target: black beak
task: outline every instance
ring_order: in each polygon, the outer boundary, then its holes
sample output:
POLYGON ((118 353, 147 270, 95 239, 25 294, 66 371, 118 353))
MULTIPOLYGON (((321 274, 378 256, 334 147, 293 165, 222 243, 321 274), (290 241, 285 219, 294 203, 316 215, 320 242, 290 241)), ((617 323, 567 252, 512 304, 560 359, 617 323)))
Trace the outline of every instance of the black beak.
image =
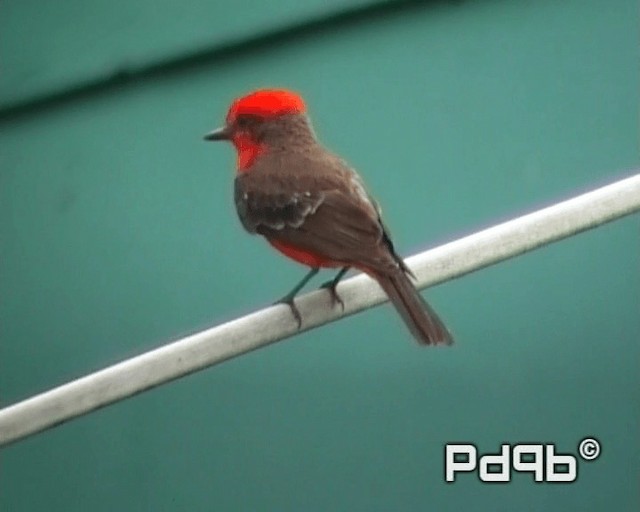
POLYGON ((225 126, 214 130, 208 133, 204 136, 204 140, 211 141, 230 140, 230 131, 227 126, 225 126))

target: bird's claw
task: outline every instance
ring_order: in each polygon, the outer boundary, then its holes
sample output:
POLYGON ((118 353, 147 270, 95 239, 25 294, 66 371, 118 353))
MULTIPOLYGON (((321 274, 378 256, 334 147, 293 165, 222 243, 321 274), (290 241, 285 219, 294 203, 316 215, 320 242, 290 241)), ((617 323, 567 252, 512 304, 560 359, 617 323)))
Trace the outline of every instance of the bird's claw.
POLYGON ((298 324, 298 329, 300 329, 302 325, 302 318, 300 313, 294 301, 294 297, 286 296, 281 299, 275 302, 274 305, 285 305, 289 307, 291 312, 298 324))
POLYGON ((329 291, 332 305, 334 308, 336 304, 340 304, 342 311, 344 311, 344 302, 340 296, 337 292, 337 284, 333 279, 322 284, 319 288, 325 289, 329 291))

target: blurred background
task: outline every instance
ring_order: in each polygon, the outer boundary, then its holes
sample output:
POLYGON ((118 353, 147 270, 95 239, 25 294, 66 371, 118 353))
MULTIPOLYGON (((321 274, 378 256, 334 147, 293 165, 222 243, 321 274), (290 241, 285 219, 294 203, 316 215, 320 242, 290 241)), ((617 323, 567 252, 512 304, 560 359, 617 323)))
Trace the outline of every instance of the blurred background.
MULTIPOLYGON (((305 96, 320 139, 358 168, 382 206, 401 255, 411 254, 632 174, 638 163, 638 10, 636 1, 567 0, 385 1, 366 0, 190 1, 63 0, 52 2, 6 0, 0 7, 0 284, 0 402, 4 406, 188 334, 264 307, 287 291, 306 271, 241 230, 232 202, 234 156, 231 147, 203 143, 202 135, 222 122, 231 99, 263 85, 293 88, 305 96)), ((424 292, 455 334, 458 344, 448 349, 419 349, 388 304, 164 386, 17 443, 0 451, 0 508, 7 511, 220 510, 316 511, 329 510, 638 510, 640 465, 640 288, 637 214, 424 292), (604 447, 598 461, 580 463, 577 483, 534 485, 531 475, 515 474, 511 485, 483 485, 475 475, 462 475, 455 484, 444 484, 443 457, 446 442, 474 442, 481 452, 498 452, 501 442, 554 442, 558 451, 576 453, 579 440, 595 435, 604 447)))

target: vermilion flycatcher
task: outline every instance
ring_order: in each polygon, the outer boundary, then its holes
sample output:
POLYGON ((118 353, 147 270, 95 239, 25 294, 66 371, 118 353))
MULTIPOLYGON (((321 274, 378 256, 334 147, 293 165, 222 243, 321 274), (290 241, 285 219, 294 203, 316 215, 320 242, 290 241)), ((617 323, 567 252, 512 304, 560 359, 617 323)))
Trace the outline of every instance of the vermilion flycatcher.
POLYGON ((324 285, 330 292, 334 303, 343 303, 336 291, 337 283, 350 267, 355 267, 375 279, 386 293, 420 344, 451 343, 452 337, 438 316, 424 300, 408 278, 412 273, 396 253, 380 216, 380 209, 366 190, 360 177, 342 160, 324 148, 317 140, 306 113, 305 103, 300 96, 288 90, 257 90, 235 100, 229 109, 224 126, 205 135, 206 140, 230 140, 237 150, 237 175, 235 179, 235 202, 240 220, 248 232, 263 235, 272 246, 293 260, 312 268, 297 286, 280 301, 289 305, 300 326, 301 319, 293 298, 321 267, 343 267, 334 280, 324 285))

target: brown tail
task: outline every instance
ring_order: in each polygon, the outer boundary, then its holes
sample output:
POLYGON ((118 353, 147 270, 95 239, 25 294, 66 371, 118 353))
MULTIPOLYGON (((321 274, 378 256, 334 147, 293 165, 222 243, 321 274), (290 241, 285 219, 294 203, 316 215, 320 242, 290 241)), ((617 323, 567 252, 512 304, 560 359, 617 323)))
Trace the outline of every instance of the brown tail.
POLYGON ((372 275, 379 283, 419 344, 426 345, 443 343, 448 344, 453 343, 453 338, 443 323, 435 312, 422 297, 401 267, 387 274, 377 274, 372 275))

